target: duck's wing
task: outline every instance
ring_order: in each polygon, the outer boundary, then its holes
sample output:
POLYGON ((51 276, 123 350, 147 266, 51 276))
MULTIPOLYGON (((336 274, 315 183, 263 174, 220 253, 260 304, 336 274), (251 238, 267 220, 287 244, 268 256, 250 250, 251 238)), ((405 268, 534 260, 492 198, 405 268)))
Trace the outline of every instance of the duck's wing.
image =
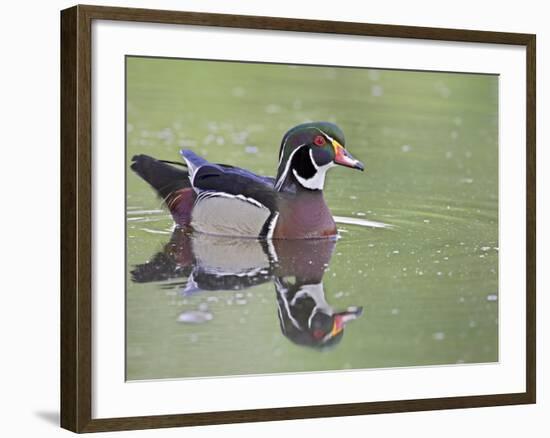
MULTIPOLYGON (((271 177, 263 176, 258 175, 248 170, 230 165, 212 163, 190 150, 182 150, 181 154, 187 166, 190 180, 195 188, 194 182, 198 184, 196 187, 200 191, 200 186, 204 179, 214 176, 225 178, 236 178, 235 182, 243 179, 250 183, 259 184, 261 188, 274 189, 275 178, 271 177)), ((222 185, 232 181, 224 180, 217 180, 222 185)))
POLYGON ((209 234, 234 235, 252 237, 268 237, 273 232, 278 214, 278 194, 274 189, 274 178, 259 176, 245 169, 231 166, 211 163, 189 150, 182 150, 181 154, 187 164, 191 185, 197 194, 197 198, 193 211, 193 227, 198 230, 209 234))

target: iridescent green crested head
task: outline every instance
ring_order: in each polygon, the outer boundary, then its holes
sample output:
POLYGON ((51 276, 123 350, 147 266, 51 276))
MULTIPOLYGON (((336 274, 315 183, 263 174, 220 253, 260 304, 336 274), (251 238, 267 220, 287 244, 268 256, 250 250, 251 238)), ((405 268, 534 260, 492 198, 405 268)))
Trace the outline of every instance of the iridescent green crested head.
POLYGON ((335 124, 328 122, 311 122, 298 125, 288 131, 283 137, 279 153, 279 162, 275 186, 276 190, 280 190, 288 183, 293 183, 303 188, 311 190, 323 190, 325 175, 327 170, 337 164, 356 169, 364 170, 363 164, 351 156, 345 148, 345 139, 343 131, 335 124))

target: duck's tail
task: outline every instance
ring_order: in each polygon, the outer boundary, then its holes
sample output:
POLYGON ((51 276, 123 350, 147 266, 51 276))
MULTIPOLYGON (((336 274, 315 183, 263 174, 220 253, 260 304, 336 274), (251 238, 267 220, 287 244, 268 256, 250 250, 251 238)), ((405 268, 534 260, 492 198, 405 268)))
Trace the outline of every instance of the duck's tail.
POLYGON ((195 193, 190 184, 188 171, 182 164, 180 169, 173 164, 180 164, 161 161, 146 155, 137 155, 132 158, 131 169, 153 187, 157 193, 165 202, 177 224, 182 226, 188 225, 190 221, 191 213, 195 198, 195 193))

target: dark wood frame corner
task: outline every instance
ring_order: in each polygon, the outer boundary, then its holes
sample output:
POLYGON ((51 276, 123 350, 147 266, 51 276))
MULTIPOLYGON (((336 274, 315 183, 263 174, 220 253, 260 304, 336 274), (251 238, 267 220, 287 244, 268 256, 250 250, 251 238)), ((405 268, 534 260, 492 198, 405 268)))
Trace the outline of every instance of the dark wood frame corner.
POLYGON ((535 225, 536 207, 535 140, 536 80, 535 75, 536 35, 526 34, 309 20, 282 18, 87 6, 80 5, 61 11, 61 426, 75 432, 87 432, 278 420, 337 416, 536 403, 536 334, 535 225), (278 30, 290 31, 488 43, 526 46, 527 160, 527 259, 526 392, 505 394, 361 403, 236 411, 120 418, 92 419, 92 326, 91 249, 92 245, 91 192, 92 162, 91 147, 91 25, 93 20, 112 20, 278 30))

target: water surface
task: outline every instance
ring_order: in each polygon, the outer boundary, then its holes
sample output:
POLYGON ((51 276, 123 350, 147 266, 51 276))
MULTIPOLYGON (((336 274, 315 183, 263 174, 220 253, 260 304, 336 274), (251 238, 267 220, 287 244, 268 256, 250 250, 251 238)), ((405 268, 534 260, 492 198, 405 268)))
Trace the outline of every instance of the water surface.
POLYGON ((140 152, 167 160, 179 160, 178 149, 191 148, 213 161, 241 166, 266 175, 274 175, 280 139, 288 128, 312 119, 336 122, 345 132, 348 150, 367 165, 365 173, 335 167, 327 176, 325 198, 338 222, 339 240, 316 243, 273 243, 192 235, 173 230, 173 222, 149 187, 129 170, 127 178, 127 378, 131 380, 490 362, 498 361, 498 80, 496 76, 357 69, 323 68, 136 58, 127 58, 127 159, 140 152), (392 225, 377 228, 372 222, 392 225))

